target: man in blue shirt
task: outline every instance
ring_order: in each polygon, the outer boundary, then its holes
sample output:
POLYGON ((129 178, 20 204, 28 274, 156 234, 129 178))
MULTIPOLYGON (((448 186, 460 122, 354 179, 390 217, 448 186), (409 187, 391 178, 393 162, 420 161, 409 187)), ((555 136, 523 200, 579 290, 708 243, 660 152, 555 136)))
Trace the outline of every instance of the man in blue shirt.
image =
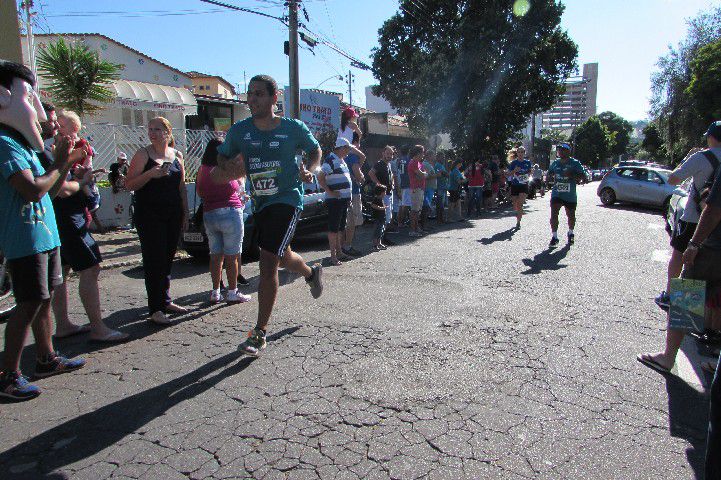
POLYGON ((321 265, 307 266, 301 256, 291 250, 290 245, 303 205, 303 183, 313 182, 313 171, 318 169, 321 157, 320 146, 308 128, 302 121, 275 115, 274 108, 278 99, 278 85, 272 77, 265 75, 257 75, 252 78, 248 86, 247 99, 252 117, 236 123, 229 130, 224 143, 218 147, 218 165, 212 172, 213 181, 221 183, 247 176, 251 187, 253 215, 260 251, 260 279, 258 291, 258 317, 256 327, 250 331, 248 337, 238 348, 246 354, 256 356, 266 347, 266 330, 278 291, 278 266, 302 275, 310 286, 313 297, 317 298, 322 294, 321 265), (304 150, 309 158, 309 168, 295 159, 297 150, 304 150))
POLYGON ((513 203, 513 207, 516 212, 516 221, 517 219, 516 229, 520 229, 523 213, 523 206, 529 193, 529 187, 530 175, 532 167, 531 161, 525 158, 526 151, 524 147, 520 146, 510 152, 514 158, 508 168, 511 177, 510 182, 510 191, 513 203))
POLYGON ((71 360, 60 356, 53 350, 50 304, 53 289, 62 283, 62 278, 59 249, 60 242, 51 199, 57 193, 73 163, 79 159, 70 154, 74 143, 67 137, 58 138, 55 144, 54 161, 46 171, 40 164, 36 151, 42 151, 43 144, 38 122, 46 118, 34 89, 35 78, 25 65, 0 60, 0 249, 5 257, 12 284, 16 307, 6 326, 3 363, 0 375, 0 396, 18 401, 37 397, 41 392, 39 388, 29 383, 19 370, 20 356, 31 324, 35 337, 37 359, 35 376, 41 378, 82 368, 86 364, 82 358, 71 360))
POLYGON ((559 224, 559 214, 561 207, 565 207, 568 223, 568 244, 573 244, 575 238, 574 229, 576 220, 575 215, 577 200, 576 185, 583 180, 584 173, 582 164, 577 160, 571 157, 571 148, 569 144, 563 143, 557 146, 557 153, 559 158, 550 165, 547 175, 554 183, 551 196, 551 217, 550 221, 552 232, 552 238, 549 246, 552 248, 557 246, 559 242, 557 231, 559 224))

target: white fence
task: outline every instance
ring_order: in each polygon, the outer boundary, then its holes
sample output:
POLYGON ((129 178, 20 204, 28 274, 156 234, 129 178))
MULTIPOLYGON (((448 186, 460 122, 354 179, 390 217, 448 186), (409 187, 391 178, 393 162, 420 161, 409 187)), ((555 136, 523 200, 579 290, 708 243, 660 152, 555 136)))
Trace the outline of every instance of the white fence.
MULTIPOLYGON (((147 128, 104 124, 88 124, 83 126, 82 136, 88 140, 96 152, 93 162, 95 168, 108 168, 110 164, 115 162, 119 153, 124 151, 130 160, 137 150, 150 144, 147 135, 147 128)), ((203 130, 174 129, 173 133, 176 143, 176 147, 185 157, 186 178, 188 182, 194 179, 197 173, 204 150, 209 140, 213 138, 224 138, 226 133, 203 130)))

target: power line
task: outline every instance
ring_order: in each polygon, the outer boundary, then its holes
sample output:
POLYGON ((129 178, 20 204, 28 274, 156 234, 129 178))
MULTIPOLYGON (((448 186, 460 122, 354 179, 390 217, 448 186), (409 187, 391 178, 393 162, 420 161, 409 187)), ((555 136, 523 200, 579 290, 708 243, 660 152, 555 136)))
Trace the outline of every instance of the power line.
POLYGON ((229 4, 225 3, 215 0, 199 0, 202 2, 214 5, 219 6, 238 11, 241 11, 277 20, 284 24, 288 24, 283 18, 250 9, 229 4))

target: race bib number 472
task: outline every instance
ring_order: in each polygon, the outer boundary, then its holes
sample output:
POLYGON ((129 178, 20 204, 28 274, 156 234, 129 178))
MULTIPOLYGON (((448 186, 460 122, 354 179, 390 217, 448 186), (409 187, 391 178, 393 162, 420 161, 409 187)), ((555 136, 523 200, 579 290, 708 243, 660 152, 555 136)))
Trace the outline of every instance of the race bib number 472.
POLYGON ((267 196, 276 194, 278 192, 277 177, 277 172, 273 170, 249 174, 253 188, 253 194, 260 196, 267 196))

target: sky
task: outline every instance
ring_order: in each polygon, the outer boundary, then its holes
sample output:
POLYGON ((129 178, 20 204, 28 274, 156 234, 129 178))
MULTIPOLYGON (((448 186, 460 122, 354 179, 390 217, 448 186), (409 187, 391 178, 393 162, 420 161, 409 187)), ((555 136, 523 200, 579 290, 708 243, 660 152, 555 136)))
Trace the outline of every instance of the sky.
MULTIPOLYGON (((288 61, 283 52, 283 43, 288 37, 287 28, 277 20, 241 12, 233 12, 196 0, 35 0, 38 16, 38 33, 101 33, 183 71, 195 70, 221 76, 244 89, 245 80, 258 73, 271 74, 282 86, 288 83, 288 61)), ((632 121, 647 118, 651 74, 659 57, 684 37, 687 29, 686 20, 702 11, 721 4, 721 0, 565 0, 566 9, 561 26, 579 46, 578 64, 599 62, 598 112, 610 110, 632 121)), ((397 0, 304 0, 309 22, 301 15, 301 20, 311 31, 329 40, 359 60, 369 64, 371 52, 378 40, 378 28, 399 9, 397 0)), ((337 78, 352 71, 355 78, 352 91, 354 105, 365 106, 365 87, 377 83, 370 72, 351 67, 350 61, 325 46, 317 46, 314 53, 305 48, 300 51, 300 80, 302 88, 320 88, 348 95, 348 85, 337 78)), ((228 3, 276 16, 284 15, 283 0, 224 0, 228 3)))

